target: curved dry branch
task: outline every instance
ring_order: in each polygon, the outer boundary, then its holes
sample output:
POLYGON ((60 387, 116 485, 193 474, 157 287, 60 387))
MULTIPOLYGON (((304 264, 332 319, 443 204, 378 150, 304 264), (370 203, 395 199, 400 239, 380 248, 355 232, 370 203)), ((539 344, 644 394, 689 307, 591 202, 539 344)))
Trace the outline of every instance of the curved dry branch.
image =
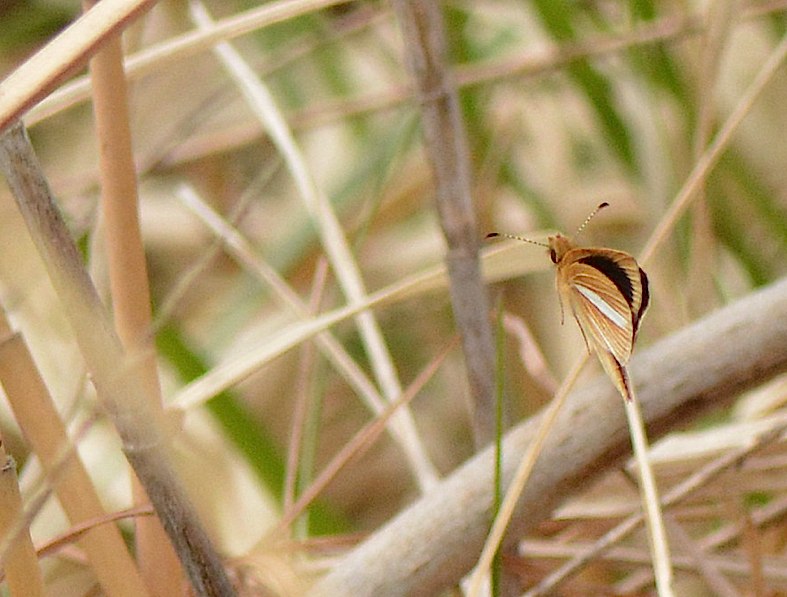
MULTIPOLYGON (((652 439, 734 399, 739 393, 787 370, 787 278, 730 305, 682 329, 640 353, 629 363, 652 439)), ((489 448, 463 465, 429 494, 412 505, 343 558, 312 590, 311 596, 433 595, 440 589, 455 583, 475 564, 489 526, 493 468, 493 454, 489 448)), ((601 378, 572 393, 535 467, 512 520, 510 539, 516 538, 544 520, 562 501, 631 452, 624 411, 619 397, 607 380, 601 378)), ((519 459, 538 424, 538 417, 515 427, 505 439, 504 482, 507 486, 519 459)))

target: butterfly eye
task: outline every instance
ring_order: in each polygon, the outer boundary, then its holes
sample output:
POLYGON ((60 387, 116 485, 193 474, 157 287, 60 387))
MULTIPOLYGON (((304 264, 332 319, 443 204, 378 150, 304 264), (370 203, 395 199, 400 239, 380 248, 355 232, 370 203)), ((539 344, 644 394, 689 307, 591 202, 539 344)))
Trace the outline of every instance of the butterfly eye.
POLYGON ((554 249, 550 248, 549 253, 550 258, 552 262, 556 264, 558 262, 557 255, 556 251, 554 249))

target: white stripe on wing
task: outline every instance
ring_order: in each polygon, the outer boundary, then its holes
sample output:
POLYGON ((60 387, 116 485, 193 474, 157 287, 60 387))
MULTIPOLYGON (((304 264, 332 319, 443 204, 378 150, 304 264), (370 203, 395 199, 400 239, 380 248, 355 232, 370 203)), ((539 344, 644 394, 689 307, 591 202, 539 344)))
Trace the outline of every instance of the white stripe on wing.
POLYGON ((627 321, 625 317, 617 311, 615 310, 595 292, 579 284, 575 284, 573 287, 592 303, 595 307, 614 324, 621 329, 626 329, 627 325, 627 321))

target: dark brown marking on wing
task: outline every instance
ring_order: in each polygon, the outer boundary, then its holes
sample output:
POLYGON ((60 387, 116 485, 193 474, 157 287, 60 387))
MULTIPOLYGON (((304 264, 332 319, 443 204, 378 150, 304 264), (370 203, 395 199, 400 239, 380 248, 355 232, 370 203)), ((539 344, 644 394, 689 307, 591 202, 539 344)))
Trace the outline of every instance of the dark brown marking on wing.
POLYGON ((618 263, 606 256, 602 255, 590 255, 577 260, 580 262, 588 265, 594 268, 611 280, 623 296, 630 308, 633 306, 634 298, 634 293, 632 283, 627 273, 618 263))
POLYGON ((639 268, 639 272, 641 285, 641 303, 637 312, 634 315, 633 325, 635 336, 638 329, 640 321, 644 314, 649 304, 649 283, 647 275, 642 268, 639 268))

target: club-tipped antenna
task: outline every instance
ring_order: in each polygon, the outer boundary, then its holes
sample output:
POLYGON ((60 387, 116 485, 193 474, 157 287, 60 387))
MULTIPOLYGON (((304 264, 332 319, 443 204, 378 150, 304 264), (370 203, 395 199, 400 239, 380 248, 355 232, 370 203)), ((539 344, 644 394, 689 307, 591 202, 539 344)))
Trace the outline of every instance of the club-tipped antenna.
POLYGON ((544 247, 549 248, 549 245, 538 241, 519 236, 496 232, 491 232, 486 235, 484 239, 499 238, 507 238, 512 240, 516 240, 540 246, 544 247))
POLYGON ((602 202, 589 214, 583 222, 578 228, 575 235, 578 235, 586 226, 597 214, 601 210, 609 206, 609 202, 602 202))

